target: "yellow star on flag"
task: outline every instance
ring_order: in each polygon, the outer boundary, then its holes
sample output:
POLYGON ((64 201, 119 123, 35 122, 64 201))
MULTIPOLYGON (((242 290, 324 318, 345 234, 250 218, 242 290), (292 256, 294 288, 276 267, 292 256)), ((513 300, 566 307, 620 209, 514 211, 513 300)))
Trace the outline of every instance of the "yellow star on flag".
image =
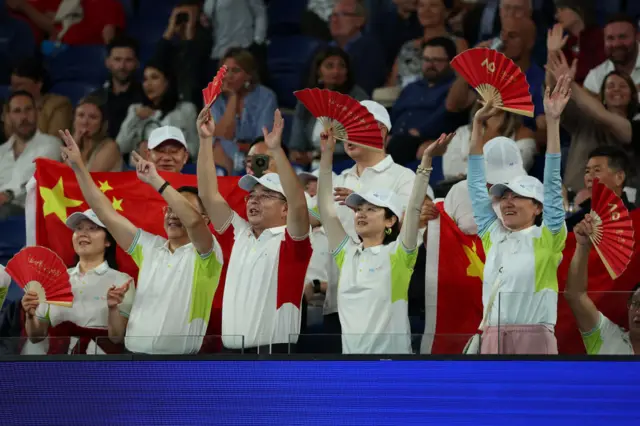
POLYGON ((100 188, 99 188, 101 192, 105 193, 110 190, 114 190, 113 189, 109 184, 108 181, 103 181, 105 182, 98 181, 99 185, 100 183, 100 188))
POLYGON ((463 249, 466 255, 470 262, 466 272, 468 277, 477 277, 483 280, 483 273, 484 265, 482 261, 477 254, 475 242, 473 242, 472 247, 467 246, 463 244, 463 249))
POLYGON ((40 195, 44 201, 43 208, 44 215, 45 217, 51 214, 55 214, 64 224, 67 218, 67 208, 71 208, 79 206, 83 204, 83 200, 77 200, 66 198, 64 194, 64 187, 63 180, 61 177, 53 188, 40 187, 40 195))
POLYGON ((112 207, 117 211, 123 211, 122 205, 123 199, 118 199, 115 197, 113 197, 112 200, 112 207))

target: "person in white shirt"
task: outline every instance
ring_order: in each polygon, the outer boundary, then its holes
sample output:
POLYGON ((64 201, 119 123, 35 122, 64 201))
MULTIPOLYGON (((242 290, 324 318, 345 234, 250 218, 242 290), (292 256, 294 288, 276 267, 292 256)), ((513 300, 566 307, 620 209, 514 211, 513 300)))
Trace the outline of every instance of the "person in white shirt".
POLYGON ((582 335, 586 350, 588 355, 627 355, 640 354, 640 284, 636 285, 632 291, 627 303, 629 332, 625 331, 602 314, 587 294, 588 280, 588 267, 589 255, 592 245, 590 238, 593 232, 593 220, 590 215, 586 215, 584 220, 573 228, 577 245, 570 267, 564 295, 573 313, 582 335))
POLYGON ((7 142, 0 146, 0 220, 13 215, 23 215, 26 195, 26 184, 35 172, 34 160, 39 157, 60 160, 60 143, 57 138, 41 133, 37 128, 37 122, 38 114, 34 97, 27 91, 16 91, 9 96, 7 112, 4 117, 10 124, 14 132, 7 142))
POLYGON ((208 109, 203 109, 198 118, 197 126, 200 138, 200 145, 197 168, 199 192, 217 233, 233 233, 234 240, 224 289, 222 312, 222 341, 226 350, 234 352, 254 352, 261 353, 294 351, 300 329, 300 313, 305 277, 312 254, 312 249, 309 237, 309 214, 304 190, 281 145, 284 121, 279 110, 274 113, 274 126, 270 133, 263 127, 264 141, 279 173, 268 173, 259 178, 251 175, 244 176, 239 182, 239 186, 248 192, 246 209, 248 220, 243 219, 231 209, 218 190, 217 179, 213 154, 213 139, 215 124, 208 109))
POLYGON ((26 292, 22 299, 22 305, 26 314, 25 327, 26 333, 32 343, 38 343, 49 337, 48 354, 84 353, 91 354, 116 353, 120 351, 112 345, 108 338, 108 325, 109 311, 107 301, 109 294, 117 288, 122 294, 122 302, 118 308, 121 315, 128 317, 130 312, 135 292, 132 278, 128 275, 118 271, 115 254, 116 244, 114 239, 92 210, 74 213, 67 218, 66 225, 73 230, 72 243, 78 259, 75 266, 68 270, 74 298, 72 307, 63 307, 39 302, 39 294, 34 291, 26 292), (68 337, 73 337, 73 343, 68 337))
POLYGON ((637 40, 637 22, 629 16, 621 14, 611 16, 604 28, 604 44, 605 52, 608 58, 607 60, 589 71, 583 84, 584 88, 596 96, 600 94, 602 85, 606 77, 614 70, 625 73, 630 76, 640 91, 640 44, 637 40))
POLYGON ((207 226, 209 222, 195 188, 183 187, 176 190, 158 174, 153 163, 144 160, 134 153, 138 178, 158 191, 168 204, 164 209, 164 227, 167 238, 151 234, 138 228, 114 209, 109 199, 99 190, 84 164, 76 143, 69 132, 60 132, 66 145, 63 149, 63 158, 74 171, 85 200, 113 236, 117 244, 129 254, 139 268, 137 292, 128 320, 115 309, 109 309, 109 337, 115 342, 121 341, 126 332, 125 345, 129 352, 155 354, 187 354, 199 352, 208 325, 213 298, 217 289, 223 263, 222 250, 207 226))

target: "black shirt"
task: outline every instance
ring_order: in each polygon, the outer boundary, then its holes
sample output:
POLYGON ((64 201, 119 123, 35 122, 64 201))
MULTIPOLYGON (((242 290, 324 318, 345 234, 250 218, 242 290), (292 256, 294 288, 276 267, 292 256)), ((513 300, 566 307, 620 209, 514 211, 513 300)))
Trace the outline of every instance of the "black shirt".
POLYGON ((126 117, 128 109, 131 104, 142 102, 144 96, 141 84, 136 80, 131 83, 127 91, 116 94, 112 91, 111 81, 106 81, 102 88, 95 91, 92 95, 100 97, 105 106, 108 123, 108 134, 112 139, 116 138, 122 123, 126 117))

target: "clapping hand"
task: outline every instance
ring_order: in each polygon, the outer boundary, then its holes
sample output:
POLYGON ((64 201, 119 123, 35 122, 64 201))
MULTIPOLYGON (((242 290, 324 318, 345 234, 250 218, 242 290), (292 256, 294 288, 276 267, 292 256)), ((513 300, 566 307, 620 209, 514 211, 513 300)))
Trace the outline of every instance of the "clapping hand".
POLYGON ((132 281, 130 280, 126 282, 126 283, 119 287, 117 287, 114 285, 108 290, 107 297, 107 305, 109 309, 113 309, 120 305, 124 299, 126 292, 127 292, 132 281))

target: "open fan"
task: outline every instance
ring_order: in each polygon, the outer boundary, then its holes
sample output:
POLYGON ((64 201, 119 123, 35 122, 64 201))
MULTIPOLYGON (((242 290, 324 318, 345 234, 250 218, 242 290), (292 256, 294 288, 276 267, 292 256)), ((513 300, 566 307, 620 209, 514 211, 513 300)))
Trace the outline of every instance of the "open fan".
POLYGON ((534 107, 525 74, 514 62, 503 54, 495 50, 486 48, 473 48, 460 53, 452 60, 451 65, 480 95, 485 102, 492 101, 494 106, 503 110, 530 117, 534 116, 534 107))
POLYGON ((202 90, 204 102, 207 108, 210 108, 213 103, 221 92, 223 80, 226 74, 227 70, 227 66, 223 65, 218 71, 216 75, 206 88, 202 90))
POLYGON ((325 129, 333 128, 335 139, 360 145, 369 148, 382 151, 383 147, 382 133, 374 116, 356 100, 346 95, 325 89, 313 88, 293 92, 297 99, 309 110, 312 115, 320 120, 325 129))
POLYGON ((8 262, 5 270, 25 292, 34 291, 38 294, 40 303, 45 303, 67 307, 72 307, 73 295, 67 270, 61 258, 48 248, 37 246, 24 248, 8 262))
POLYGON ((633 222, 628 210, 621 199, 610 189, 596 179, 593 183, 590 214, 593 219, 593 232, 590 238, 597 252, 612 278, 615 279, 625 271, 633 256, 635 243, 633 222))

